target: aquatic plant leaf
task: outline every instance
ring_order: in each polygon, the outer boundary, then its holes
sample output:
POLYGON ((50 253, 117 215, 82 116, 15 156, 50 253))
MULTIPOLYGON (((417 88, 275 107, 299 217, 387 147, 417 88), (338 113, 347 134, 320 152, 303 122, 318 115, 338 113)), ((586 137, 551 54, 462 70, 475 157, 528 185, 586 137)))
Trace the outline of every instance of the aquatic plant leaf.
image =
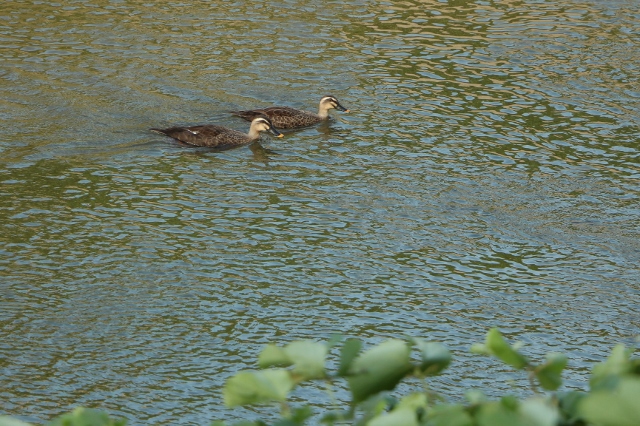
POLYGON ((547 361, 542 365, 535 369, 535 374, 542 388, 546 390, 557 390, 562 384, 561 374, 567 364, 567 359, 565 355, 559 354, 547 354, 547 361))
POLYGON ((20 420, 6 416, 0 416, 0 426, 32 426, 32 424, 30 423, 24 422, 20 420))
POLYGON ((106 412, 89 408, 79 407, 74 409, 71 413, 64 414, 58 417, 49 423, 48 426, 123 426, 127 423, 126 419, 115 419, 110 417, 106 412))
POLYGON ((617 382, 616 378, 627 373, 632 369, 632 365, 630 361, 631 350, 627 349, 624 345, 620 344, 615 346, 607 360, 593 367, 589 383, 592 390, 598 389, 600 387, 609 387, 614 386, 617 382))
POLYGON ((381 391, 393 389, 407 373, 413 369, 409 361, 410 349, 406 342, 396 339, 385 342, 361 354, 353 361, 348 378, 349 386, 353 396, 353 403, 356 404, 381 391))
POLYGON ((419 426, 419 424, 416 411, 409 408, 399 408, 390 412, 371 419, 367 424, 367 426, 396 426, 400 425, 405 426, 419 426))
POLYGON ((488 402, 479 406, 478 411, 475 416, 477 426, 520 426, 519 417, 517 411, 507 406, 501 402, 488 402))
POLYGON ((637 426, 640 421, 640 389, 640 379, 633 377, 628 377, 620 379, 615 389, 599 389, 588 394, 581 399, 578 405, 578 410, 580 417, 586 420, 589 424, 593 424, 611 426, 637 426))
POLYGON ((581 400, 586 396, 586 392, 572 391, 571 392, 561 393, 557 394, 560 409, 564 417, 568 420, 568 424, 574 424, 579 417, 579 405, 581 400))
POLYGON ((435 405, 429 412, 427 417, 428 421, 426 424, 430 426, 473 426, 474 422, 471 416, 462 405, 435 405))
POLYGON ((293 388, 295 384, 289 371, 281 369, 269 369, 271 370, 251 371, 246 371, 240 372, 227 381, 223 390, 223 394, 225 403, 228 407, 273 401, 285 401, 288 394, 293 388))
POLYGON ((263 349, 258 358, 258 364, 260 368, 267 368, 276 366, 280 367, 293 365, 293 361, 289 357, 284 349, 279 347, 274 344, 269 344, 263 349))
POLYGON ((325 375, 325 362, 328 348, 325 344, 309 340, 292 342, 283 349, 294 365, 293 373, 305 379, 310 379, 323 378, 325 375))
POLYGON ((557 407, 549 403, 545 400, 541 398, 531 398, 521 402, 518 408, 521 423, 530 426, 556 426, 559 424, 560 414, 557 407))
POLYGON ((450 351, 442 344, 435 342, 428 342, 421 339, 412 339, 420 351, 422 361, 420 367, 420 371, 428 376, 437 375, 448 367, 452 359, 450 351))
POLYGON ((308 340, 293 342, 282 348, 272 344, 268 345, 259 355, 258 364, 261 368, 266 368, 276 366, 284 367, 294 365, 293 373, 303 379, 310 379, 321 378, 325 376, 325 361, 328 350, 328 346, 324 344, 308 340))
POLYGON ((485 346, 491 354, 507 364, 517 369, 522 369, 527 366, 528 362, 526 358, 510 346, 502 336, 497 328, 493 328, 488 333, 486 337, 485 346))
POLYGON ((357 339, 348 339, 342 347, 340 355, 340 362, 338 372, 338 376, 345 377, 348 373, 350 368, 353 361, 359 353, 362 346, 362 342, 357 339))

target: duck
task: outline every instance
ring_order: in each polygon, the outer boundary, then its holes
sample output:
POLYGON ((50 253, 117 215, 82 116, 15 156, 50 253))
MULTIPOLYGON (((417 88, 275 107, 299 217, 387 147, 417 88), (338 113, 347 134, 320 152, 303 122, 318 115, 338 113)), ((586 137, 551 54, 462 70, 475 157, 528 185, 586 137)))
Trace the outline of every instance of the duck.
POLYGON ((274 126, 271 120, 265 116, 257 116, 251 121, 251 125, 248 134, 232 129, 216 125, 200 125, 188 127, 173 127, 165 129, 151 128, 150 130, 170 137, 183 143, 195 146, 215 148, 221 150, 229 149, 249 144, 260 138, 260 132, 267 131, 277 137, 284 137, 274 126))
POLYGON ((328 95, 322 97, 319 104, 319 109, 317 114, 284 106, 285 107, 276 106, 260 109, 236 111, 232 111, 231 113, 248 121, 253 120, 256 116, 263 115, 268 117, 278 129, 289 129, 310 126, 329 119, 329 109, 336 109, 343 112, 349 112, 349 110, 340 104, 336 97, 328 95))

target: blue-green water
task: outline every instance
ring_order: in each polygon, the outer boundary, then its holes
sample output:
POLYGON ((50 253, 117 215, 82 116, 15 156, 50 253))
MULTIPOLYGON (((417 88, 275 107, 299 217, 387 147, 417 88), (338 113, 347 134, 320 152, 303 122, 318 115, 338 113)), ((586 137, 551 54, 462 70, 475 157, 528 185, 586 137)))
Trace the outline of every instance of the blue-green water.
MULTIPOLYGON (((489 360, 468 354, 468 347, 496 325, 535 359, 552 350, 567 353, 572 360, 564 380, 566 388, 582 388, 589 367, 604 357, 616 342, 634 346, 640 330, 639 155, 640 5, 635 1, 486 2, 482 1, 220 2, 161 2, 86 0, 55 3, 13 0, 0 6, 0 325, 0 412, 39 422, 79 405, 104 408, 137 424, 204 424, 216 418, 254 418, 254 410, 227 410, 222 406, 221 387, 229 376, 252 365, 263 344, 304 338, 325 339, 335 332, 360 336, 370 343, 407 334, 442 341, 454 351, 455 364, 432 386, 454 400, 472 387, 527 394, 527 379, 489 360), (224 153, 182 147, 146 129, 178 124, 215 123, 242 130, 249 126, 226 112, 236 109, 280 104, 315 110, 321 95, 334 94, 352 113, 335 113, 332 122, 224 153)), ((298 396, 320 401, 313 389, 298 396)))

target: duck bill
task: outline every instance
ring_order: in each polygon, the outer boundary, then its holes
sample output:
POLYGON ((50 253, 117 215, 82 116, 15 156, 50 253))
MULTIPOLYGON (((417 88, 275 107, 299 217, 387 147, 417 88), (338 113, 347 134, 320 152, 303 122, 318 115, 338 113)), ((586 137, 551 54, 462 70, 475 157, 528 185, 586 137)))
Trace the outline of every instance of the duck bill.
POLYGON ((273 127, 271 127, 267 130, 276 137, 280 138, 283 137, 283 134, 281 133, 273 127))
POLYGON ((350 112, 350 110, 346 108, 345 107, 338 103, 336 106, 336 110, 337 108, 338 110, 344 112, 348 112, 346 113, 350 112))

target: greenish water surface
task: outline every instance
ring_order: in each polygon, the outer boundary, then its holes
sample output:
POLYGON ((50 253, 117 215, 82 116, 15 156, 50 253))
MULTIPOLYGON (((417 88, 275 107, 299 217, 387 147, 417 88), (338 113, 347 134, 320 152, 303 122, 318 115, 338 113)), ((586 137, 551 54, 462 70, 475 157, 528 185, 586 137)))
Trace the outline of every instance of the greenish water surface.
MULTIPOLYGON (((223 408, 220 390, 227 377, 252 364, 264 343, 327 338, 334 333, 359 336, 372 344, 389 337, 412 335, 445 342, 454 352, 455 363, 432 387, 454 400, 473 387, 528 394, 527 379, 487 359, 468 354, 468 348, 495 325, 534 358, 552 350, 567 353, 571 361, 565 376, 565 389, 584 387, 587 370, 619 342, 633 346, 640 331, 640 218, 639 201, 640 5, 636 0, 484 1, 199 1, 168 2, 87 0, 52 2, 11 0, 0 8, 0 412, 39 422, 79 405, 104 408, 137 424, 203 424, 218 418, 255 418, 261 410, 223 408), (324 94, 334 94, 352 113, 334 113, 332 122, 222 153, 181 146, 146 129, 179 124, 215 123, 246 131, 248 124, 229 115, 227 111, 279 104, 314 110, 324 94)), ((298 392, 299 399, 321 401, 318 389, 298 392)))

